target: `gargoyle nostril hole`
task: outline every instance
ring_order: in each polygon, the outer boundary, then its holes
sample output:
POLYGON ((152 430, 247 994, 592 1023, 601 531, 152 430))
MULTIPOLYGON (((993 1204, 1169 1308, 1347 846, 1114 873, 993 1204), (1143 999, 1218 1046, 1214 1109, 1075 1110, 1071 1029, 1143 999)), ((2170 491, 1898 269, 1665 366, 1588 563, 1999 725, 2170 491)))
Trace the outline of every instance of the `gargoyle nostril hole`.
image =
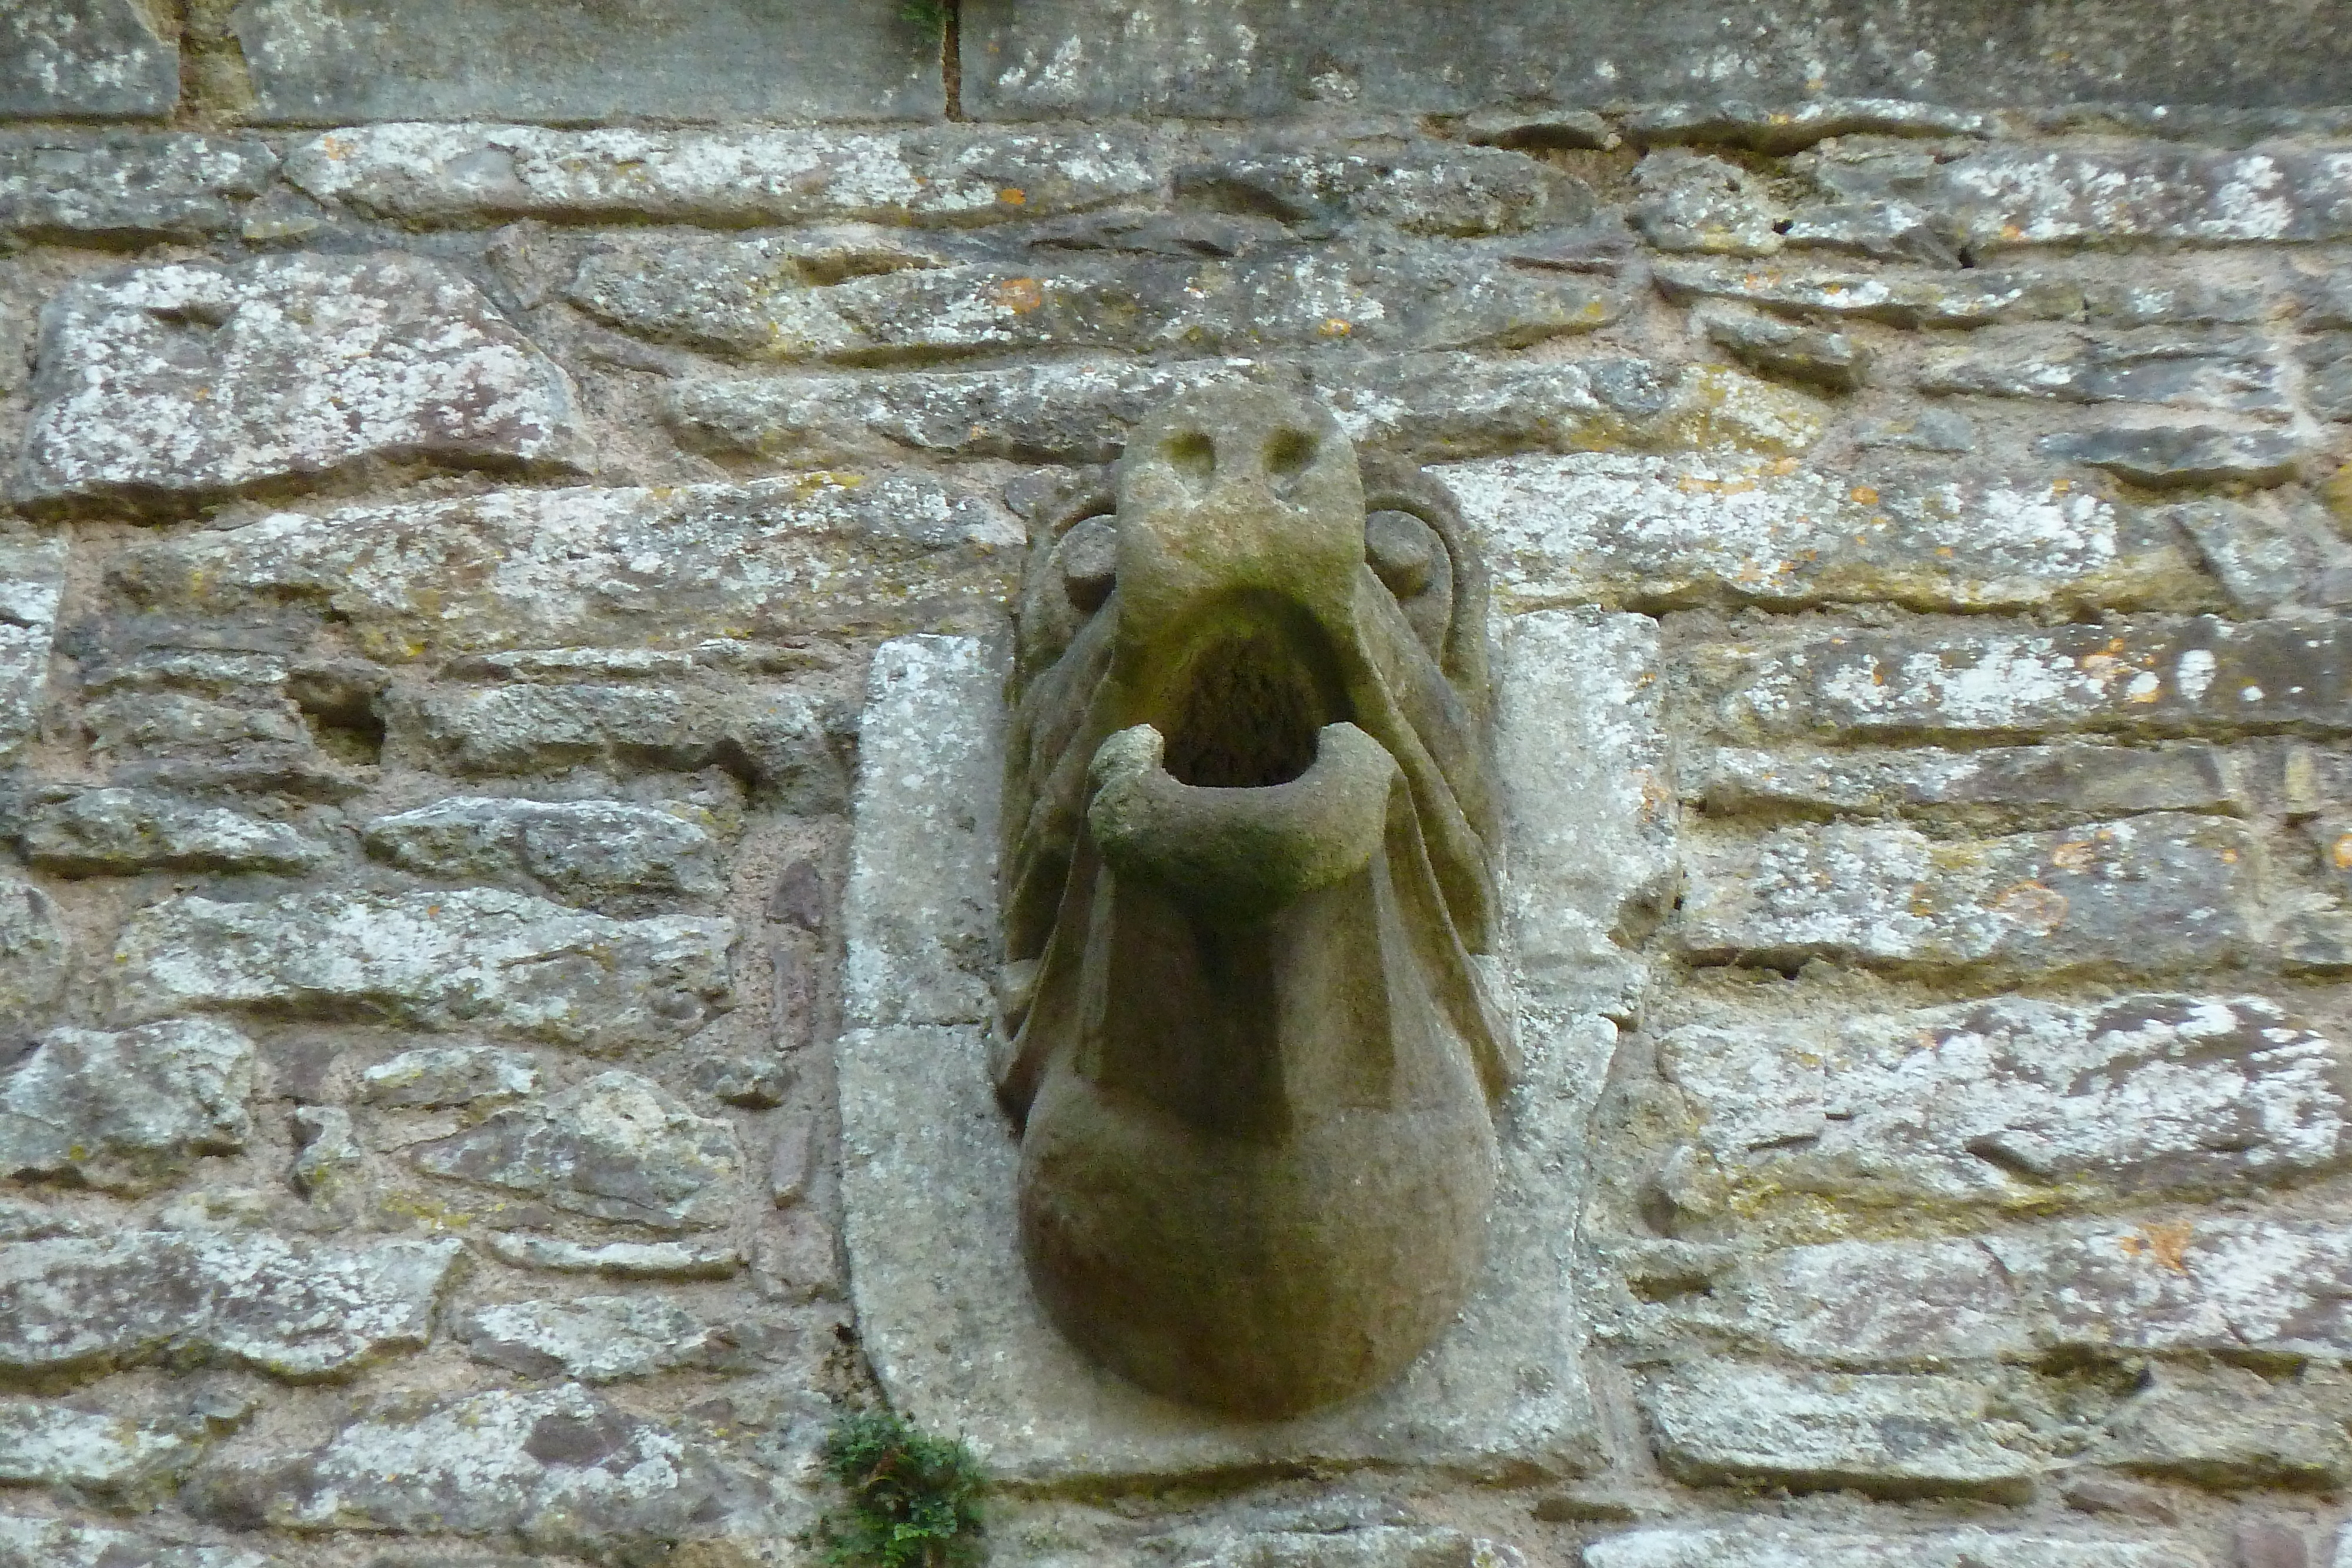
POLYGON ((1317 444, 1313 435, 1296 430, 1281 430, 1270 438, 1265 448, 1265 460, 1268 473, 1277 476, 1294 476, 1305 468, 1314 457, 1317 444))
POLYGON ((1166 444, 1165 454, 1168 461, 1183 476, 1196 484, 1204 483, 1213 476, 1217 465, 1214 443, 1207 434, 1197 432, 1187 432, 1171 437, 1166 444))

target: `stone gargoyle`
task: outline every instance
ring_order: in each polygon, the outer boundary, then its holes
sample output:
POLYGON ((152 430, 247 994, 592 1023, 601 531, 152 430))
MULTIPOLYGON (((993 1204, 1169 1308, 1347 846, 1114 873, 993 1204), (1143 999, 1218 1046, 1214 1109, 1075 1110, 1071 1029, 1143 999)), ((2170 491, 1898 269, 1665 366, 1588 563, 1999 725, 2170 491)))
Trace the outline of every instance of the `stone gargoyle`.
POLYGON ((1028 1274, 1045 1307, 1067 1337, 1145 1389, 1240 1416, 1283 1417, 1377 1386, 1399 1373, 1451 1322, 1480 1270, 1497 1155, 1493 1108, 1515 1069, 1508 1030, 1485 973, 1497 897, 1485 572, 1449 497, 1419 472, 1365 465, 1327 411, 1267 389, 1225 385, 1180 398, 1137 429, 1105 489, 1039 519, 1019 601, 1003 827, 1005 964, 996 1059, 999 1096, 1023 1129, 1018 1213, 1028 1274))

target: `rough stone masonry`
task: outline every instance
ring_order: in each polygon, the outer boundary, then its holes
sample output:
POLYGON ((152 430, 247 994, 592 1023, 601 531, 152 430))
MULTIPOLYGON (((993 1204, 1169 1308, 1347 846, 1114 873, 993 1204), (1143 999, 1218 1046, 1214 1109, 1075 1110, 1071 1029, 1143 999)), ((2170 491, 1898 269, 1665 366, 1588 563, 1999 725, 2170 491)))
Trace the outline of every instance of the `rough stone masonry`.
POLYGON ((821 1560, 819 1443, 840 1411, 891 1390, 971 1436, 997 1470, 990 1562, 1249 1568, 2341 1568, 2352 1422, 2352 5, 1523 0, 1288 7, 1273 0, 555 7, 513 0, 13 0, 0 17, 0 1568, 775 1568, 821 1560), (984 782, 998 641, 1027 525, 1098 478, 1136 420, 1181 391, 1246 381, 1313 397, 1366 449, 1425 464, 1458 496, 1495 568, 1517 1028, 1555 1088, 1510 1110, 1500 1315, 1313 1440, 1230 1429, 1129 1442, 1112 1394, 1022 1386, 1004 1368, 1056 1364, 1000 1291, 1003 1196, 954 1186, 1011 1146, 967 1082, 996 958, 984 782), (956 1113, 863 1132, 910 1093, 956 1113))

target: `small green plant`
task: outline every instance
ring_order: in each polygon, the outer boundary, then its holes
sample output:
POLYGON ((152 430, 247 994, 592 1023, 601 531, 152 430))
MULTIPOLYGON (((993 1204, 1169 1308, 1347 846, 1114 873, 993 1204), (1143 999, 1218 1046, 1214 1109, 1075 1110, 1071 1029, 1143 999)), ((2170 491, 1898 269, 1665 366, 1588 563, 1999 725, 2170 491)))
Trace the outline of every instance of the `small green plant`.
POLYGON ((950 16, 950 6, 946 0, 902 0, 898 12, 901 19, 934 34, 944 33, 950 16))
POLYGON ((948 1568, 975 1561, 982 1525, 980 1500, 985 1481, 978 1461, 963 1442, 925 1435, 887 1409, 850 1412, 831 1428, 823 1449, 827 1469, 847 1494, 847 1509, 827 1521, 823 1531, 828 1560, 841 1568, 948 1568))

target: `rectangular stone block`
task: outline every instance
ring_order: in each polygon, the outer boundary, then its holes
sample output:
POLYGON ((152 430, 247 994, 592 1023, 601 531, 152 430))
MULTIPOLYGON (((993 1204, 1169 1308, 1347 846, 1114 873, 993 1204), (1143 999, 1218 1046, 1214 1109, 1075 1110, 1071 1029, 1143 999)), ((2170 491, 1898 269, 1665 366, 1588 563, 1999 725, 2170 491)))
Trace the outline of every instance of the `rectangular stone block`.
POLYGON ((1635 360, 1524 363, 1453 353, 1293 361, 1077 361, 973 371, 682 382, 670 392, 667 416, 687 444, 713 453, 809 462, 870 452, 876 438, 931 455, 1065 464, 1110 462, 1123 448, 1128 430, 1162 402, 1199 386, 1244 381, 1286 386, 1325 402, 1358 445, 1429 462, 1523 450, 1728 448, 1755 454, 1802 451, 1821 434, 1827 410, 1811 398, 1717 366, 1678 367, 1635 360))
POLYGON ((459 776, 491 777, 556 773, 584 768, 616 773, 724 768, 761 792, 777 809, 803 815, 841 811, 846 804, 846 742, 852 720, 837 705, 792 686, 590 683, 434 688, 391 703, 389 747, 396 758, 412 758, 459 776))
POLYGON ((669 1043, 690 1033, 728 1000, 732 920, 670 915, 623 922, 520 894, 474 887, 449 892, 390 894, 298 894, 261 903, 223 903, 191 894, 152 904, 131 916, 115 950, 116 1009, 131 1019, 184 1011, 247 1009, 281 1015, 390 1019, 433 1030, 483 1030, 568 1044, 592 1054, 614 1054, 635 1045, 669 1043))
POLYGON ((192 242, 235 228, 246 204, 268 188, 278 163, 267 145, 255 139, 120 132, 95 137, 26 131, 0 134, 0 233, 28 243, 142 244, 168 239, 192 242))
POLYGON ((945 128, 917 131, 552 129, 529 125, 396 123, 337 129, 289 151, 287 178, 316 199, 411 225, 468 225, 529 216, 561 222, 653 221, 720 227, 844 222, 950 226, 1046 217, 1156 193, 1169 174, 1166 151, 1153 141, 1101 133, 1026 135, 945 128))
POLYGON ((1651 1527, 1597 1541, 1583 1550, 1587 1568, 2204 1568, 2204 1555, 2178 1539, 2109 1540, 2034 1535, 1979 1528, 1879 1535, 1820 1531, 1760 1521, 1720 1528, 1651 1527))
POLYGON ((2236 822, 2183 813, 2154 813, 2053 831, 1968 841, 1936 841, 1910 828, 1836 824, 1788 828, 1748 841, 1691 841, 1679 940, 1695 962, 1796 965, 1815 956, 1897 970, 1979 968, 2008 976, 2084 974, 2170 976, 2242 961, 2253 951, 2252 838, 2236 822))
POLYGON ((336 474, 369 461, 422 462, 545 475, 575 472, 587 458, 569 379, 460 275, 436 263, 385 251, 364 256, 290 256, 230 265, 174 264, 88 276, 63 288, 44 308, 31 418, 11 492, 19 503, 53 511, 112 507, 172 513, 212 500, 336 474))
POLYGON ((2352 1093, 2341 1046, 2261 998, 2155 994, 2084 1007, 2013 998, 1804 1027, 1688 1025, 1661 1041, 1661 1067, 1701 1121, 1680 1190, 1685 1202, 1703 1190, 1706 1213, 1738 1212, 1749 1238, 1805 1228, 1820 1207, 1917 1215, 1976 1208, 2036 1213, 2121 1197, 2194 1199, 2310 1179, 2344 1160, 2352 1093))
POLYGON ((173 1356, 253 1368, 303 1382, 343 1372, 380 1355, 421 1349, 430 1337, 435 1305, 465 1249, 457 1240, 391 1240, 362 1248, 321 1247, 260 1233, 120 1231, 101 1239, 62 1238, 0 1247, 0 1364, 22 1375, 104 1369, 173 1356))
POLYGON ((2261 339, 2164 334, 2081 342, 1987 345, 1930 354, 1916 373, 1914 385, 1925 392, 2045 400, 2078 403, 2136 402, 2202 410, 2284 416, 2292 412, 2274 344, 2261 339))
POLYGON ((514 119, 561 122, 644 118, 672 120, 940 119, 945 106, 938 33, 882 0, 853 0, 818 6, 724 0, 680 7, 544 6, 527 0, 244 0, 229 18, 251 74, 258 120, 265 123, 326 124, 360 120, 514 119))
POLYGON ((1457 112, 1493 106, 1539 118, 1541 109, 1736 97, 1786 110, 1812 97, 1887 98, 1986 107, 2086 100, 2257 105, 2338 102, 2341 86, 2325 64, 2326 51, 2352 43, 2344 16, 2305 9, 2193 19, 2129 0, 2019 13, 1943 0, 1888 14, 1813 0, 1752 11, 1687 0, 1626 7, 1586 0, 1465 8, 1439 0, 1396 4, 1353 0, 1306 10, 1271 0, 1160 1, 1140 6, 1098 0, 977 0, 963 15, 964 107, 985 119, 1149 113, 1209 117, 1294 115, 1309 105, 1457 112))
POLYGON ((2201 742, 2174 742, 2142 747, 2061 741, 2031 747, 1992 747, 1963 751, 1921 748, 1776 751, 1731 747, 1693 747, 1685 753, 1681 779, 1683 796, 1710 815, 1897 815, 1939 821, 2024 827, 2161 810, 2242 814, 2252 801, 2237 758, 2223 747, 2201 742))
POLYGON ((997 873, 1005 649, 974 638, 925 636, 895 640, 876 650, 863 718, 850 871, 844 894, 844 1021, 852 1028, 908 1024, 985 1026, 992 1021, 999 943, 997 873))
POLYGON ((2104 731, 2149 735, 2256 732, 2292 727, 2334 731, 2352 724, 2352 639, 2338 618, 2309 615, 2231 622, 2210 617, 2143 619, 2037 629, 1843 628, 1822 632, 1776 630, 1748 642, 1725 638, 1688 655, 1688 692, 1699 708, 1693 716, 1737 738, 1846 736, 1881 739, 2104 731))
POLYGON ((916 366, 991 352, 1088 350, 1252 355, 1280 349, 1328 350, 1355 344, 1394 350, 1517 347, 1604 327, 1622 314, 1626 300, 1612 285, 1579 275, 1510 267, 1505 256, 1463 245, 1351 246, 1285 256, 1110 262, 1071 258, 1029 268, 999 263, 956 263, 910 253, 846 277, 810 276, 794 263, 795 240, 627 239, 588 255, 565 296, 591 316, 637 335, 753 361, 916 366))
POLYGON ((0 118, 142 119, 169 117, 179 99, 179 50, 157 33, 148 13, 134 0, 14 0, 0 15, 0 118))
POLYGON ((1678 1368, 1647 1379, 1641 1395, 1662 1467, 1675 1479, 1692 1484, 1760 1484, 1801 1490, 1849 1489, 1887 1498, 1974 1497, 2013 1503, 2027 1500, 2042 1461, 2031 1451, 2028 1428, 1994 1416, 1990 1388, 1949 1377, 1790 1373, 1771 1367, 1716 1363, 1678 1368))
POLYGON ((2082 284, 2065 277, 1996 270, 1856 273, 1754 264, 1746 267, 1664 259, 1654 269, 1658 288, 1669 300, 1681 305, 1706 299, 1736 300, 1782 313, 1874 320, 1902 328, 1972 328, 2007 321, 2065 320, 2079 318, 2085 309, 2082 284))
POLYGON ((2109 503, 2063 480, 2035 486, 1986 474, 1933 482, 1854 483, 1855 476, 1806 471, 1792 458, 1679 457, 1588 452, 1551 457, 1497 458, 1447 467, 1444 476, 1487 541, 1490 567, 1505 603, 1517 607, 1594 601, 1652 612, 1704 604, 1753 602, 1790 609, 1828 601, 1887 600, 1924 609, 1979 610, 2063 604, 2179 601, 2202 585, 2197 563, 2165 530, 2138 530, 2109 503))
POLYGON ((12 764, 37 730, 44 706, 56 617, 63 588, 68 543, 63 534, 0 533, 0 768, 12 764))
MULTIPOLYGON (((502 489, 457 499, 272 515, 244 526, 135 547, 110 564, 110 582, 135 603, 170 613, 233 617, 295 604, 344 624, 369 656, 394 662, 495 649, 542 649, 603 642, 640 648, 713 638, 788 638, 810 633, 896 631, 1001 604, 1017 571, 1022 527, 994 501, 908 477, 814 474, 734 484, 649 488, 502 489)), ((698 668, 698 659, 678 655, 676 674, 698 668)))
POLYGON ((2352 1231, 2324 1221, 2208 1216, 2175 1220, 2090 1222, 1951 1240, 1848 1241, 1790 1248, 1750 1258, 1668 1317, 1831 1365, 1868 1368, 1954 1365, 1984 1359, 2020 1360, 2081 1351, 2305 1357, 2335 1363, 2352 1354, 2352 1231))
POLYGON ((1507 904, 1522 1003, 1628 1019, 1639 1013, 1648 967, 1637 948, 1674 894, 1677 816, 1660 709, 1658 624, 1646 616, 1557 611, 1513 618, 1499 630, 1496 747, 1510 856, 1507 904))

